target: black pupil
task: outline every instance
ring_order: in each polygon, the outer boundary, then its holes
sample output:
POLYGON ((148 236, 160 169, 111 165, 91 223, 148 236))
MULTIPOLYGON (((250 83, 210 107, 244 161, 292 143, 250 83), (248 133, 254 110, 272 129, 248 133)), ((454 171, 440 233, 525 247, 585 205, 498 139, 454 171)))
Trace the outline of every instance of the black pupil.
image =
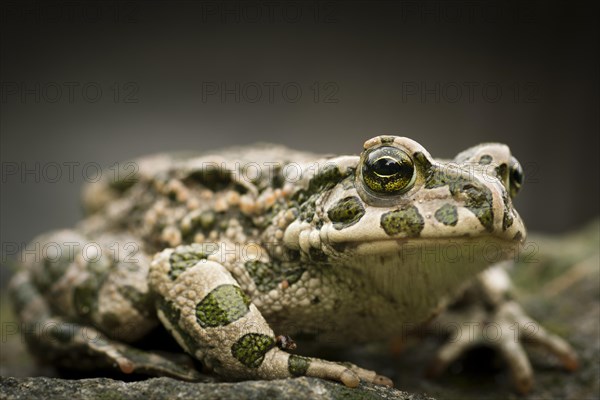
POLYGON ((393 176, 401 171, 401 166, 399 162, 391 158, 387 157, 382 157, 375 161, 373 165, 373 169, 377 172, 376 173, 382 176, 393 176))
POLYGON ((516 183, 518 184, 522 184, 523 176, 522 171, 518 166, 514 166, 512 169, 511 179, 516 183))

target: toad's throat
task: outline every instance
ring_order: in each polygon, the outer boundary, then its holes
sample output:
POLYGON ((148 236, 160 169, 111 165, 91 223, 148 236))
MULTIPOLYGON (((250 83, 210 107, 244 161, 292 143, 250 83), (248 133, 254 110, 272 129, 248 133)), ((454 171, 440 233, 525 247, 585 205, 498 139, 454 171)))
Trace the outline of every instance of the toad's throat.
POLYGON ((431 311, 437 309, 450 297, 459 292, 464 285, 489 266, 517 255, 519 246, 515 243, 491 239, 489 240, 456 240, 443 243, 436 241, 417 241, 406 242, 400 250, 376 253, 360 252, 360 245, 354 256, 344 260, 345 265, 371 283, 380 295, 406 307, 410 314, 406 316, 411 322, 420 323, 431 316, 431 311))

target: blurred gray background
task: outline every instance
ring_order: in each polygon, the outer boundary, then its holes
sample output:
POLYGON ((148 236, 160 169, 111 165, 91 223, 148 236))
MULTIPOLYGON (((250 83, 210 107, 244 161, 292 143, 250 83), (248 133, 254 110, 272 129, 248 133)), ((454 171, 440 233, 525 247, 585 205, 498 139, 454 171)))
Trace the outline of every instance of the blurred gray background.
POLYGON ((212 1, 196 2, 4 2, 2 7, 1 68, 1 159, 2 163, 1 220, 2 264, 6 264, 6 245, 24 243, 45 230, 71 226, 80 218, 79 193, 85 176, 93 176, 97 165, 104 167, 142 154, 172 150, 201 150, 260 141, 278 142, 300 149, 333 153, 359 153, 364 139, 383 133, 409 136, 424 145, 435 157, 449 157, 470 146, 487 140, 507 143, 525 168, 527 180, 516 204, 531 231, 561 232, 573 229, 598 215, 599 149, 598 8, 592 3, 529 1, 492 2, 452 1, 349 2, 212 1))

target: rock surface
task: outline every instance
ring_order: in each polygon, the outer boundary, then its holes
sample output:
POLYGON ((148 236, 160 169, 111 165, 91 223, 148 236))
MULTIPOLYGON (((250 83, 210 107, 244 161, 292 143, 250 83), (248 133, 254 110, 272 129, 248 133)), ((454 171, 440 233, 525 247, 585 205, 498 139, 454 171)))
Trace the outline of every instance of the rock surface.
POLYGON ((313 378, 303 378, 269 381, 253 381, 233 383, 193 383, 177 381, 169 378, 156 378, 130 383, 105 378, 85 379, 74 381, 52 378, 24 378, 2 377, 0 383, 2 398, 8 400, 19 400, 43 398, 58 399, 124 399, 141 400, 156 399, 227 398, 260 400, 274 398, 315 399, 378 399, 411 400, 433 400, 423 395, 415 395, 386 387, 362 384, 358 389, 351 389, 335 383, 313 378))
MULTIPOLYGON (((535 372, 536 381, 533 391, 527 396, 518 396, 512 392, 507 372, 497 354, 487 349, 474 350, 460 361, 454 363, 442 377, 434 381, 423 379, 424 372, 441 343, 431 336, 396 348, 390 356, 390 345, 382 343, 356 347, 343 352, 320 353, 327 359, 349 361, 374 370, 393 379, 397 388, 413 393, 425 393, 438 399, 600 399, 600 221, 595 221, 578 232, 558 236, 530 235, 516 267, 511 273, 515 284, 517 297, 529 314, 549 330, 566 338, 579 353, 581 368, 576 372, 568 373, 559 368, 557 361, 534 348, 527 347, 535 372)), ((71 380, 30 376, 60 376, 52 368, 36 366, 25 350, 18 334, 14 332, 14 320, 3 293, 0 303, 0 315, 2 323, 2 339, 0 345, 0 399, 64 398, 68 399, 91 398, 107 399, 236 398, 254 399, 273 398, 307 398, 426 399, 425 395, 411 394, 393 389, 362 384, 359 389, 349 389, 336 383, 310 378, 303 378, 273 381, 253 381, 233 383, 221 383, 211 380, 201 383, 188 383, 165 378, 157 378, 134 382, 103 378, 71 380)))

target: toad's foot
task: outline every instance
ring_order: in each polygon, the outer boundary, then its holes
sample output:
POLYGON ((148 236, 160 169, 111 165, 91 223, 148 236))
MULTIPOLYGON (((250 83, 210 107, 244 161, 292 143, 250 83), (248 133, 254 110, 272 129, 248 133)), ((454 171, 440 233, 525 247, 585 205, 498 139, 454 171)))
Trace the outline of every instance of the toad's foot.
POLYGON ((373 371, 361 368, 353 364, 332 362, 316 358, 293 355, 280 351, 273 355, 273 365, 279 364, 278 357, 283 360, 287 359, 287 368, 291 376, 301 376, 316 377, 340 382, 349 387, 358 387, 361 381, 363 382, 393 387, 393 383, 391 379, 380 375, 373 371))
POLYGON ((393 382, 390 378, 380 375, 373 371, 364 369, 350 363, 342 363, 346 366, 354 373, 363 381, 379 385, 382 385, 392 387, 394 386, 393 382))
POLYGON ((565 369, 572 371, 578 368, 577 355, 568 343, 559 337, 548 332, 535 321, 528 316, 518 304, 513 301, 508 301, 501 304, 493 311, 487 311, 482 307, 472 307, 460 314, 451 311, 439 317, 436 326, 444 330, 453 330, 456 335, 452 340, 441 347, 437 354, 436 358, 428 370, 428 376, 439 376, 449 364, 458 358, 468 349, 476 345, 484 344, 497 349, 506 361, 510 369, 510 373, 516 389, 521 393, 527 393, 533 385, 533 369, 521 343, 526 341, 540 346, 558 357, 565 369))

